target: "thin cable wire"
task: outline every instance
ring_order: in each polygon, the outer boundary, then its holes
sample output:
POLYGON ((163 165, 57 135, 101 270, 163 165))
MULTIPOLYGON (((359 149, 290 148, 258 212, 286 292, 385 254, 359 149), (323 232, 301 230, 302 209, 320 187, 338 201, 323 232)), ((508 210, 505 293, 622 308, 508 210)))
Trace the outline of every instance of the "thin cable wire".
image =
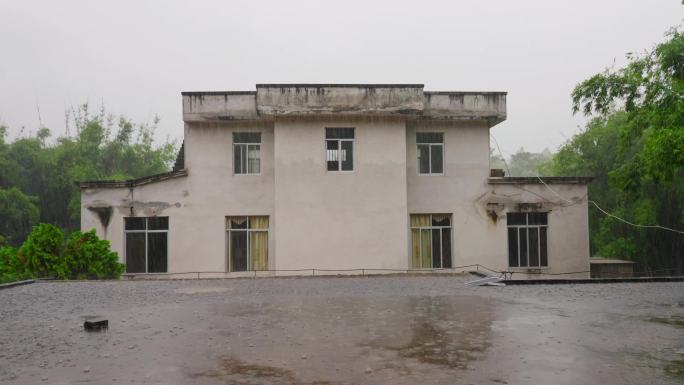
POLYGON ((496 145, 498 151, 506 168, 507 172, 508 175, 511 176, 510 170, 507 163, 505 158, 502 153, 499 146, 498 142, 494 136, 490 132, 490 136, 494 141, 496 145))
POLYGON ((644 228, 653 228, 665 230, 670 231, 681 234, 684 234, 684 231, 674 229, 659 225, 642 225, 633 223, 607 212, 599 206, 596 202, 589 200, 589 202, 593 204, 596 208, 606 215, 610 217, 614 218, 622 222, 635 227, 644 228))
MULTIPOLYGON (((592 200, 588 200, 588 202, 595 206, 597 209, 605 215, 616 219, 626 224, 639 228, 652 228, 664 230, 674 232, 680 234, 684 234, 684 231, 679 230, 659 225, 646 225, 636 224, 619 217, 606 211, 599 206, 596 202, 592 200)), ((556 196, 562 200, 572 205, 576 204, 579 202, 572 201, 564 197, 559 194, 554 190, 538 175, 536 176, 543 185, 556 196)), ((510 171, 508 167, 507 163, 500 149, 498 142, 494 136, 490 132, 490 137, 494 140, 498 151, 503 160, 505 166, 510 177, 510 171)))
MULTIPOLYGON (((636 224, 626 220, 608 212, 599 206, 596 202, 592 200, 588 200, 588 202, 595 206, 595 207, 605 215, 616 219, 624 223, 635 227, 642 228, 652 228, 665 230, 681 234, 684 234, 684 231, 679 230, 659 225, 646 225, 636 224)), ((537 177, 540 181, 543 184, 555 195, 566 202, 573 203, 573 202, 565 198, 560 195, 544 182, 542 178, 538 174, 537 177)))

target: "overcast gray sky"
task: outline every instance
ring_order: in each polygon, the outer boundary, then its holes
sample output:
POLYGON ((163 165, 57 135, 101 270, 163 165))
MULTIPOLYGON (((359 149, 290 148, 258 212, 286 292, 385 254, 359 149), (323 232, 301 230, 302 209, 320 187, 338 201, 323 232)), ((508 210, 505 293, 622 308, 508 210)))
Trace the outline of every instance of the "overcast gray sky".
POLYGON ((64 134, 64 112, 67 107, 88 101, 93 105, 104 103, 109 112, 125 115, 137 121, 151 121, 156 113, 161 119, 159 135, 182 138, 181 91, 218 90, 254 90, 254 83, 424 83, 427 91, 466 90, 508 91, 508 120, 492 130, 507 155, 522 146, 529 150, 555 149, 581 127, 584 119, 572 116, 569 94, 576 83, 614 63, 623 65, 625 52, 644 50, 661 41, 669 28, 682 23, 684 8, 680 0, 583 0, 395 1, 184 1, 0 0, 0 122, 10 126, 10 137, 15 137, 23 126, 28 133, 39 126, 37 109, 39 105, 43 123, 57 135, 64 134))

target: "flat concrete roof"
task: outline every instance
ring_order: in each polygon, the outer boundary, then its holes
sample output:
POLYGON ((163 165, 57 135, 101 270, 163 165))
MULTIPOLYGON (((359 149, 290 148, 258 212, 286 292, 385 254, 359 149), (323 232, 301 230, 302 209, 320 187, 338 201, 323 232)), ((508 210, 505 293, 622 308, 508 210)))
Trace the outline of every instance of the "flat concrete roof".
POLYGON ((188 122, 219 122, 249 120, 273 120, 280 116, 302 116, 313 117, 321 115, 330 116, 396 116, 411 120, 468 121, 486 122, 488 127, 498 124, 506 119, 506 92, 481 91, 424 91, 424 84, 315 84, 296 83, 292 84, 255 84, 256 91, 204 91, 182 92, 183 102, 183 121, 188 122))

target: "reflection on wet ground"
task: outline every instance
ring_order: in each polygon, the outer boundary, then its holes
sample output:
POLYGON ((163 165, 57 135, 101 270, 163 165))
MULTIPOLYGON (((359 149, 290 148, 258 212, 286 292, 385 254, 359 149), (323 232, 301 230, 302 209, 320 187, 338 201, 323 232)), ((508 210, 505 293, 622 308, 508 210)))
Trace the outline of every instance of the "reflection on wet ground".
POLYGON ((390 321, 392 330, 404 331, 398 335, 381 336, 372 340, 368 346, 396 351, 399 357, 415 359, 423 363, 438 365, 450 368, 466 369, 468 362, 476 359, 489 345, 490 330, 492 319, 491 302, 476 297, 462 296, 460 297, 422 297, 405 299, 402 304, 405 310, 401 315, 390 321))
POLYGON ((658 284, 513 287, 463 289, 465 279, 433 277, 407 278, 368 279, 242 280, 186 282, 38 284, 0 293, 0 384, 36 384, 110 383, 300 385, 329 384, 573 384, 672 384, 684 381, 684 335, 681 310, 683 286, 658 284), (82 329, 83 317, 94 313, 110 319, 107 332, 85 333, 82 329))
POLYGON ((229 358, 227 359, 222 359, 220 363, 220 368, 189 376, 195 378, 202 377, 217 378, 227 381, 232 381, 238 383, 242 380, 249 380, 250 384, 260 380, 275 381, 280 384, 299 384, 300 382, 295 378, 293 373, 289 370, 270 366, 254 364, 250 364, 234 359, 229 358))
POLYGON ((426 376, 448 379, 451 371, 466 369, 469 361, 477 359, 489 346, 490 328, 493 317, 492 301, 478 297, 464 296, 351 298, 322 299, 314 298, 303 301, 268 303, 247 303, 211 306, 214 321, 225 316, 224 322, 215 322, 212 331, 230 340, 230 348, 236 353, 229 357, 214 360, 213 366, 188 374, 191 378, 209 383, 213 380, 237 383, 250 379, 256 383, 310 384, 335 383, 412 383, 426 376), (241 319, 249 319, 249 330, 244 329, 241 319))
POLYGON ((676 315, 672 315, 668 317, 651 317, 647 318, 648 321, 653 322, 684 328, 684 314, 678 314, 676 315))

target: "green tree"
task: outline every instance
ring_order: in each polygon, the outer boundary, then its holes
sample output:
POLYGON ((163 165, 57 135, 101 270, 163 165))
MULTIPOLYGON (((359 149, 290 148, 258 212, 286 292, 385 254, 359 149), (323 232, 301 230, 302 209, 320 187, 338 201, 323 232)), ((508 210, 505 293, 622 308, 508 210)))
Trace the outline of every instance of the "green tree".
POLYGON ((544 163, 549 161, 552 157, 551 152, 547 149, 546 149, 539 153, 535 153, 527 152, 524 148, 520 148, 516 153, 511 156, 508 162, 510 169, 510 176, 523 177, 536 176, 544 172, 540 168, 544 163))
MULTIPOLYGON (((573 110, 593 117, 585 131, 572 138, 544 167, 557 174, 588 175, 596 176, 589 189, 591 198, 608 211, 633 223, 680 229, 684 226, 684 35, 676 29, 667 34, 668 40, 644 55, 628 55, 629 63, 623 68, 606 70, 591 77, 578 85, 572 93, 573 110)), ((651 270, 671 269, 668 273, 682 274, 684 270, 684 234, 659 229, 635 227, 594 210, 590 216, 592 251, 601 256, 631 259, 642 263, 645 268, 651 270)))
POLYGON ((11 245, 17 246, 22 243, 34 224, 38 222, 39 216, 39 212, 38 208, 35 204, 36 199, 23 194, 19 189, 13 187, 8 189, 4 189, 0 188, 0 237, 7 243, 11 245))
MULTIPOLYGON (((84 104, 73 110, 69 116, 69 125, 74 134, 50 140, 51 132, 46 128, 41 128, 34 134, 8 142, 5 127, 0 127, 0 189, 16 188, 24 194, 36 198, 33 202, 38 208, 40 222, 49 223, 64 229, 68 232, 78 230, 80 222, 80 191, 75 182, 84 180, 105 179, 120 180, 139 177, 168 171, 176 154, 176 143, 168 140, 160 144, 155 143, 154 139, 159 120, 155 119, 151 124, 135 124, 128 119, 109 115, 102 109, 95 115, 91 114, 88 105, 84 104)), ((15 244, 20 243, 28 233, 34 220, 27 226, 23 226, 15 244)), ((2 231, 2 219, 0 219, 0 234, 2 231)))

